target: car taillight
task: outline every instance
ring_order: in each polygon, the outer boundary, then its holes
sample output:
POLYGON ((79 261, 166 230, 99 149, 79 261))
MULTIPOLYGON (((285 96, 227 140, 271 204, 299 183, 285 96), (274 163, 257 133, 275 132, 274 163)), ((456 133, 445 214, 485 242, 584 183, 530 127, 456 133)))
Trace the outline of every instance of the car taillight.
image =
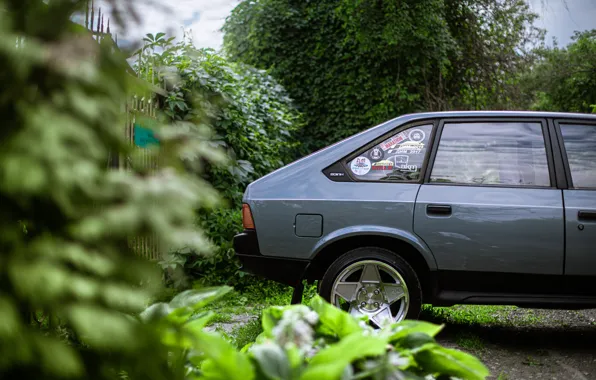
POLYGON ((251 210, 248 204, 243 204, 242 209, 242 217, 243 225, 244 229, 255 229, 254 223, 252 215, 251 210))

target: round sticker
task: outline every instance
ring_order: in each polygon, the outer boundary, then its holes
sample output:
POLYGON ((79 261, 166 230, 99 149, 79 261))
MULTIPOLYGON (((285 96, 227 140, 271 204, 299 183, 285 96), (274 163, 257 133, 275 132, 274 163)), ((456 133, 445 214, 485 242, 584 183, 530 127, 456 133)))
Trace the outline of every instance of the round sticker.
POLYGON ((379 147, 375 147, 370 151, 369 155, 372 161, 378 161, 382 159, 384 155, 384 153, 379 147))
POLYGON ((411 131, 408 136, 411 141, 418 142, 423 141, 425 138, 425 132, 420 129, 415 129, 411 131))
POLYGON ((371 170, 371 163, 369 159, 365 157, 359 157, 355 159, 354 159, 351 164, 351 171, 355 174, 360 176, 365 175, 371 170))

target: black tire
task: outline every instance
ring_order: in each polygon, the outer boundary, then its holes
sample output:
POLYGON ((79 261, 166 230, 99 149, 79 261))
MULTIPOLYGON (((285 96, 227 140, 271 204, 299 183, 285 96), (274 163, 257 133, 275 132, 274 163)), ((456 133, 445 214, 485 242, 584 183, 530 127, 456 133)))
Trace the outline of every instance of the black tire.
POLYGON ((397 254, 389 250, 376 247, 365 247, 352 250, 344 254, 334 261, 328 268, 319 283, 318 289, 320 296, 331 303, 331 295, 334 281, 341 273, 347 267, 359 261, 370 260, 377 260, 389 265, 395 269, 401 275, 407 286, 409 295, 409 306, 406 315, 406 319, 418 319, 421 310, 422 302, 422 290, 420 282, 416 273, 412 267, 401 257, 397 254))

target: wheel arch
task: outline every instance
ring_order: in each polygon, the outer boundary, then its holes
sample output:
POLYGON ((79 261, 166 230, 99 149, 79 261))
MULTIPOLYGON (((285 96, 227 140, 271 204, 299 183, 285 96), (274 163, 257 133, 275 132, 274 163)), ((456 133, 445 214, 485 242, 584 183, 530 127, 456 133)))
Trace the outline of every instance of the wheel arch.
POLYGON ((402 235, 393 233, 367 230, 356 233, 342 234, 321 244, 312 256, 311 261, 305 276, 308 281, 320 280, 330 264, 342 255, 355 248, 370 247, 384 248, 400 256, 410 264, 418 276, 422 287, 424 300, 430 300, 434 293, 434 286, 432 272, 436 270, 436 262, 433 256, 423 243, 414 237, 414 239, 409 238, 407 232, 402 235))

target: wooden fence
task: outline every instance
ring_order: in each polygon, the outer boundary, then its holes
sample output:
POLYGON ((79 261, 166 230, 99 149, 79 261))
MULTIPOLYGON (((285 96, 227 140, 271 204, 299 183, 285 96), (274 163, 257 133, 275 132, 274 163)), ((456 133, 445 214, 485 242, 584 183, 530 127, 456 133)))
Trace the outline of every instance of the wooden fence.
MULTIPOLYGON (((145 118, 149 118, 156 119, 157 111, 159 107, 158 98, 158 94, 166 94, 161 88, 153 86, 154 92, 148 95, 140 97, 134 96, 128 100, 124 108, 126 115, 126 119, 123 131, 126 140, 134 151, 136 157, 140 157, 142 165, 149 168, 153 171, 157 170, 159 166, 158 160, 145 149, 135 144, 135 134, 140 127, 136 116, 141 115, 145 118)), ((117 36, 111 33, 109 19, 105 20, 100 7, 96 13, 93 1, 88 2, 85 14, 85 27, 90 30, 94 39, 99 42, 105 39, 109 39, 113 42, 115 47, 117 47, 117 36)), ((130 239, 130 246, 136 253, 151 260, 158 260, 162 257, 156 236, 144 236, 130 239)), ((109 165, 116 170, 131 170, 130 157, 111 157, 109 165)), ((131 67, 130 68, 131 75, 137 75, 131 67)))

